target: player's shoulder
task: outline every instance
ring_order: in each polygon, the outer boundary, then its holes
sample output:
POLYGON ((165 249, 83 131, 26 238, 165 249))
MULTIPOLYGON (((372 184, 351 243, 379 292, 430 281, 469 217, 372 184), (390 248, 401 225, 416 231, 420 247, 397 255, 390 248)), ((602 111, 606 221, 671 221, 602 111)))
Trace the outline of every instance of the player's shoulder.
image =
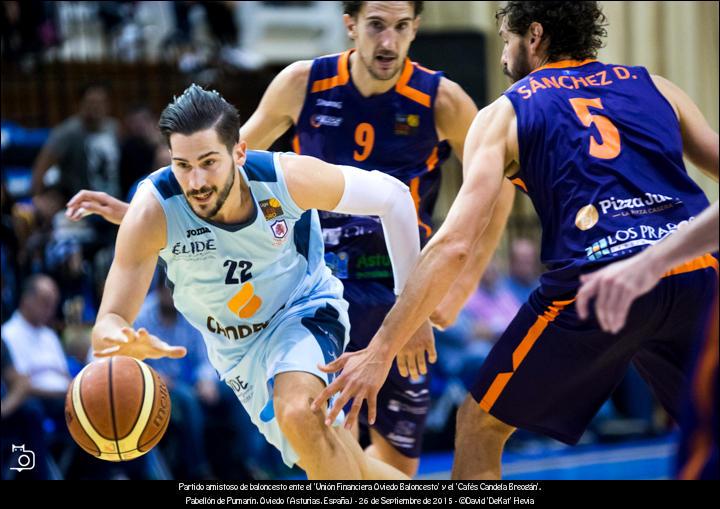
POLYGON ((292 87, 297 87, 304 91, 310 76, 313 64, 313 60, 302 60, 291 63, 278 74, 278 78, 286 85, 292 87))
POLYGON ((686 94, 681 88, 667 78, 657 75, 650 74, 650 77, 654 85, 662 96, 669 102, 675 113, 679 118, 679 104, 681 104, 688 99, 686 94))
POLYGON ((469 100, 472 101, 466 91, 459 84, 444 76, 442 76, 439 81, 437 95, 435 101, 435 106, 436 110, 449 109, 453 109, 454 106, 461 104, 469 100))
POLYGON ((160 202, 162 194, 153 192, 154 183, 148 178, 138 188, 122 221, 118 235, 118 242, 131 243, 138 256, 161 249, 165 246, 167 237, 167 221, 163 207, 160 202))

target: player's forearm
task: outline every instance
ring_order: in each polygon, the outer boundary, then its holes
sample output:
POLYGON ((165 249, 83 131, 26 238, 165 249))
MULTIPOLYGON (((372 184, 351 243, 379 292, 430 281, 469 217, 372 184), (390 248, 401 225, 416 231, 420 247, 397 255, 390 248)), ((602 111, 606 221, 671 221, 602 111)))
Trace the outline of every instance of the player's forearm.
POLYGON ((474 292, 484 272, 491 260, 503 235, 513 204, 515 191, 513 185, 508 181, 504 179, 501 192, 496 204, 491 218, 480 239, 476 242, 466 265, 450 290, 449 297, 465 303, 474 292))
POLYGON ((648 267, 654 273, 659 275, 674 267, 706 253, 718 250, 719 241, 719 204, 715 202, 690 223, 683 228, 669 236, 664 240, 645 250, 640 256, 644 257, 648 267))

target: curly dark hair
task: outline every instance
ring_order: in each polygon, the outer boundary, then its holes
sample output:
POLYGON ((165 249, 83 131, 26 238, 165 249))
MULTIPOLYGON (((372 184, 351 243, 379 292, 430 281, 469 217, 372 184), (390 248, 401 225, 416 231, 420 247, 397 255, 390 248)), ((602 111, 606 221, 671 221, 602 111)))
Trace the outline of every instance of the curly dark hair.
MULTIPOLYGON (((352 17, 356 17, 365 2, 363 1, 342 1, 344 13, 352 17)), ((414 8, 414 16, 416 17, 420 15, 423 9, 423 1, 411 1, 407 3, 413 4, 414 8)))
POLYGON ((539 22, 543 28, 543 39, 549 39, 548 54, 549 60, 552 62, 568 56, 576 60, 583 60, 589 58, 596 58, 598 50, 603 46, 602 38, 607 36, 605 15, 595 1, 545 1, 541 2, 531 1, 509 1, 506 6, 497 11, 496 20, 500 23, 505 18, 508 30, 516 34, 525 35, 533 22, 539 22))

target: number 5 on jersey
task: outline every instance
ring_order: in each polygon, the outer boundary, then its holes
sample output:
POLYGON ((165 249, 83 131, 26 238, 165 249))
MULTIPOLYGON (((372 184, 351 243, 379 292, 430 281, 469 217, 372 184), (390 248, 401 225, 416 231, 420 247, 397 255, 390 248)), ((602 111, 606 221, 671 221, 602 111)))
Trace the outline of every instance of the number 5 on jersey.
POLYGON ((593 135, 591 135, 589 152, 591 156, 603 159, 612 159, 618 156, 621 151, 621 145, 619 132, 615 125, 605 116, 592 114, 589 109, 590 107, 601 110, 604 109, 600 98, 573 98, 569 100, 577 116, 585 127, 589 127, 594 123, 601 137, 601 143, 598 143, 593 135))

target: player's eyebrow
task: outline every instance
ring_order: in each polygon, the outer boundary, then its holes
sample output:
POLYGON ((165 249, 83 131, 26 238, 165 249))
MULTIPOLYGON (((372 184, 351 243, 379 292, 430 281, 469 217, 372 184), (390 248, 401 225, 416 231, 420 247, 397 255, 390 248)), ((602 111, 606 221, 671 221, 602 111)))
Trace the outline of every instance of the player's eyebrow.
MULTIPOLYGON (((381 17, 377 16, 370 16, 365 19, 370 20, 375 20, 380 21, 384 23, 388 23, 386 22, 388 21, 381 17)), ((411 22, 413 18, 407 17, 399 20, 395 22, 396 24, 402 22, 411 22)))
MULTIPOLYGON (((198 157, 198 160, 201 160, 209 156, 214 154, 218 154, 219 156, 219 152, 215 151, 210 151, 198 157)), ((171 159, 186 162, 187 162, 187 160, 183 158, 175 157, 171 159)))

